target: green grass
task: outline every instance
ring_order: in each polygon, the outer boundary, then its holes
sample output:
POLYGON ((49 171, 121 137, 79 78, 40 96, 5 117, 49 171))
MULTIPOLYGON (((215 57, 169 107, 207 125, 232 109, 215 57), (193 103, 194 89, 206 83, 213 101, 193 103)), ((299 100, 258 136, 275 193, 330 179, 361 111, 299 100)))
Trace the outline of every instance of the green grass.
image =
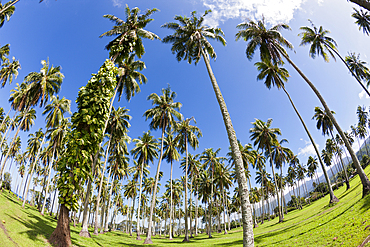
MULTIPOLYGON (((255 228, 255 246, 359 246, 370 233, 370 195, 362 199, 362 188, 358 175, 350 181, 351 187, 350 191, 345 191, 345 185, 334 193, 341 201, 334 205, 328 205, 329 197, 327 196, 305 207, 301 210, 296 210, 286 215, 284 223, 279 223, 277 218, 255 228)), ((56 220, 49 216, 44 217, 34 208, 27 205, 24 210, 13 194, 4 191, 0 196, 0 222, 5 226, 8 236, 0 228, 0 246, 23 246, 27 247, 38 246, 49 246, 47 239, 56 226, 56 220)), ((193 239, 188 243, 182 243, 183 236, 176 237, 171 241, 158 235, 153 237, 154 246, 195 246, 199 247, 212 246, 242 246, 242 233, 241 228, 233 229, 228 235, 213 233, 213 239, 208 239, 208 235, 202 234, 193 239)), ((71 234, 73 246, 93 247, 97 246, 142 246, 143 241, 136 241, 134 236, 132 237, 124 233, 116 231, 98 235, 91 238, 83 238, 78 235, 81 228, 71 226, 71 234)), ((369 176, 370 167, 365 170, 369 176)), ((370 246, 369 242, 366 246, 370 246)))

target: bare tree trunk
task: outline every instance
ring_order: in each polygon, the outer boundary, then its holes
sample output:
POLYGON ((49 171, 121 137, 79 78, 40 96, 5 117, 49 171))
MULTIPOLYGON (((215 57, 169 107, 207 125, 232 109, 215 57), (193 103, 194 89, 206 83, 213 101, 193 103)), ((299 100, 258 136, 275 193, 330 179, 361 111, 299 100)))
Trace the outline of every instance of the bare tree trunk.
POLYGON ((60 211, 58 219, 58 223, 56 228, 51 235, 49 239, 49 242, 54 245, 58 247, 68 247, 72 246, 71 238, 70 234, 69 217, 69 210, 62 204, 60 207, 60 211))

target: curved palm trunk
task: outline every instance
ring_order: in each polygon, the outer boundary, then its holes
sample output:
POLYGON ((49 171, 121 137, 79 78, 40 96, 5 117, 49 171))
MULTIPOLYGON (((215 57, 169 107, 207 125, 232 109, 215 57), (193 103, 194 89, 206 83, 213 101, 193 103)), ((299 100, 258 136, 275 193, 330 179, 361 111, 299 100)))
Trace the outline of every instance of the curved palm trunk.
MULTIPOLYGON (((47 170, 48 170, 49 174, 48 175, 47 186, 46 184, 45 199, 48 191, 51 178, 51 168, 54 162, 55 147, 54 146, 52 157, 52 159, 47 170)), ((46 202, 46 198, 43 203, 41 213, 41 215, 44 215, 45 208, 46 202)))
POLYGON ((188 227, 188 209, 187 192, 188 187, 187 189, 188 176, 187 171, 188 173, 188 151, 187 138, 187 134, 185 134, 185 140, 186 158, 185 176, 185 194, 184 198, 185 202, 185 213, 184 217, 185 221, 185 236, 183 240, 183 242, 189 242, 188 227))
POLYGON ((202 48, 202 55, 206 65, 208 73, 210 77, 211 81, 223 118, 225 126, 228 136, 234 160, 235 160, 235 169, 241 194, 242 215, 243 219, 243 247, 250 246, 254 246, 254 237, 253 228, 252 211, 250 206, 249 197, 249 193, 246 180, 243 163, 236 136, 226 105, 219 88, 215 77, 211 68, 210 63, 208 58, 202 48))
MULTIPOLYGON (((136 240, 143 240, 140 237, 140 214, 141 202, 142 190, 142 186, 143 172, 144 162, 142 165, 141 163, 140 179, 140 183, 139 200, 138 204, 137 219, 137 235, 136 240)), ((143 226, 144 228, 144 225, 143 226)))
POLYGON ((270 157, 270 161, 272 169, 272 173, 274 180, 274 185, 275 193, 277 197, 278 214, 279 216, 279 223, 282 222, 283 222, 283 216, 282 212, 281 207, 279 196, 279 191, 277 185, 276 175, 274 169, 274 165, 272 161, 271 152, 269 148, 268 152, 269 150, 270 157))
MULTIPOLYGON (((32 176, 33 176, 33 172, 36 165, 36 163, 38 160, 38 158, 40 154, 42 145, 44 144, 45 139, 46 135, 44 134, 40 147, 36 156, 35 159, 34 163, 31 169, 30 176, 30 180, 28 181, 25 193, 26 198, 27 196, 28 191, 32 176)), ((25 206, 26 200, 24 200, 22 205, 23 209, 25 206)))
POLYGON ((330 119, 334 125, 345 144, 345 145, 351 156, 353 162, 359 175, 361 182, 363 186, 363 192, 362 197, 366 196, 370 191, 370 182, 364 171, 361 166, 354 151, 353 150, 347 138, 334 117, 322 96, 321 95, 312 83, 303 73, 292 61, 286 54, 282 54, 287 60, 303 78, 311 88, 319 99, 325 110, 330 119))
MULTIPOLYGON (((333 51, 334 51, 334 52, 341 60, 346 66, 351 73, 355 78, 361 86, 363 89, 368 95, 370 98, 370 93, 353 71, 352 71, 348 65, 339 53, 325 42, 324 43, 325 45, 333 51)), ((368 0, 367 2, 369 3, 368 0)))
POLYGON ((161 163, 163 156, 163 145, 164 139, 165 125, 163 125, 162 128, 162 133, 161 146, 160 155, 157 167, 155 183, 152 199, 150 210, 150 215, 148 221, 148 229, 147 236, 144 242, 144 244, 151 244, 153 243, 151 239, 152 222, 154 210, 156 199, 157 188, 158 184, 160 168, 161 163))
POLYGON ((330 203, 338 202, 339 200, 334 194, 333 190, 332 189, 329 177, 325 168, 324 162, 322 160, 321 156, 317 147, 306 125, 298 111, 295 106, 290 96, 286 90, 284 86, 282 87, 287 96, 288 97, 291 104, 299 118, 315 150, 315 152, 318 158, 325 177, 329 189, 330 199, 330 203))
MULTIPOLYGON (((334 142, 335 142, 338 152, 339 158, 340 158, 340 162, 342 166, 345 176, 346 188, 346 190, 350 189, 350 186, 348 177, 347 172, 344 166, 343 160, 339 149, 339 145, 333 135, 332 131, 330 129, 330 133, 334 142)), ((365 139, 366 141, 366 138, 365 139)))
MULTIPOLYGON (((99 189, 98 194, 96 200, 95 216, 94 229, 94 235, 98 235, 98 223, 97 219, 98 219, 99 206, 102 189, 102 185, 105 171, 108 158, 108 154, 110 146, 111 138, 109 138, 109 139, 106 151, 106 155, 104 164, 103 169, 101 175, 99 189)), ((103 212, 101 212, 101 217, 103 217, 103 212)), ((87 194, 86 199, 88 196, 87 194)), ((102 225, 101 227, 103 227, 102 225)))
POLYGON ((370 11, 370 2, 366 0, 349 0, 349 1, 358 5, 370 11))

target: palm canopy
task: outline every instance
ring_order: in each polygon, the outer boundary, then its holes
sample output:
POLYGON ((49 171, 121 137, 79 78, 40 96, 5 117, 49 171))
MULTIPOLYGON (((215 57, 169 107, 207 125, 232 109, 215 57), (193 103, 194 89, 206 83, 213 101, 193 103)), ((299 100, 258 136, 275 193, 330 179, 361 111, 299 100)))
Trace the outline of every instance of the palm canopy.
POLYGON ((9 81, 9 84, 11 84, 13 80, 13 76, 16 79, 18 75, 18 71, 21 67, 21 66, 18 60, 15 60, 14 56, 12 62, 8 61, 6 61, 3 65, 2 63, 2 68, 0 71, 0 79, 1 85, 3 88, 8 81, 9 81))
POLYGON ((131 54, 131 55, 127 57, 124 61, 118 63, 120 73, 117 75, 118 87, 118 91, 119 97, 118 102, 120 100, 123 90, 127 101, 128 101, 136 94, 140 92, 140 85, 147 82, 147 78, 143 74, 139 72, 146 68, 144 62, 139 60, 135 60, 135 54, 131 54))
POLYGON ((61 121, 63 120, 63 116, 65 112, 67 112, 71 115, 70 107, 71 101, 67 99, 64 96, 61 100, 58 96, 53 95, 51 98, 51 103, 47 105, 46 106, 44 112, 43 110, 43 115, 47 114, 46 119, 46 127, 49 128, 55 128, 60 125, 61 121))
POLYGON ((367 81, 367 86, 369 86, 370 82, 370 72, 368 67, 366 67, 366 62, 359 59, 360 54, 352 53, 352 52, 347 56, 345 57, 345 61, 349 67, 350 69, 359 79, 367 81))
POLYGON ((286 163, 289 162, 290 159, 294 156, 292 151, 289 148, 285 147, 282 146, 283 143, 287 143, 289 142, 285 139, 282 139, 279 143, 278 141, 274 142, 274 143, 272 147, 272 151, 271 155, 272 159, 276 166, 281 168, 285 162, 286 163))
POLYGON ((129 109, 128 109, 120 107, 116 109, 113 108, 110 117, 108 121, 107 130, 106 128, 107 133, 119 138, 125 134, 126 132, 127 134, 128 128, 131 126, 129 122, 132 116, 128 115, 129 109))
POLYGON ((166 159, 167 163, 170 163, 174 161, 179 161, 180 159, 180 155, 177 150, 178 146, 178 142, 175 139, 173 135, 173 132, 169 132, 171 133, 167 133, 167 134, 163 141, 164 143, 163 149, 164 147, 163 159, 166 159))
POLYGON ((278 24, 274 26, 269 29, 266 28, 264 18, 256 22, 252 20, 247 21, 243 23, 238 24, 237 28, 242 30, 237 32, 236 36, 236 40, 242 39, 247 42, 246 54, 248 59, 251 60, 257 48, 259 48, 260 52, 261 61, 272 60, 274 63, 282 61, 281 54, 287 55, 286 51, 284 47, 289 49, 293 49, 293 45, 281 35, 280 31, 284 29, 290 30, 290 27, 286 24, 278 24))
POLYGON ((205 19, 205 16, 211 12, 211 10, 206 10, 204 14, 200 17, 196 16, 197 12, 195 11, 191 12, 191 17, 181 16, 175 16, 174 20, 178 22, 178 23, 173 22, 165 23, 162 27, 174 30, 174 34, 166 36, 163 40, 164 43, 172 43, 171 52, 176 55, 177 61, 186 60, 190 63, 194 60, 196 65, 201 57, 202 53, 207 53, 211 58, 216 59, 216 54, 212 46, 207 39, 212 39, 221 42, 225 47, 226 43, 223 31, 219 28, 214 28, 202 25, 205 19))
POLYGON ((269 151, 271 147, 277 139, 277 135, 281 135, 281 132, 279 128, 270 128, 271 124, 273 120, 272 119, 268 119, 266 123, 261 120, 257 119, 256 120, 256 121, 252 123, 253 127, 250 130, 251 135, 250 137, 253 142, 254 139, 254 146, 258 145, 257 146, 257 150, 260 149, 267 151, 269 151))
POLYGON ((363 33, 367 35, 370 35, 370 13, 367 11, 363 11, 361 8, 359 12, 357 9, 353 8, 355 12, 352 15, 352 17, 356 19, 355 23, 359 26, 359 30, 361 30, 362 28, 363 33))
POLYGON ((302 38, 300 45, 311 45, 309 51, 309 56, 314 58, 318 55, 323 57, 324 61, 329 62, 329 55, 335 60, 334 54, 333 54, 332 50, 336 51, 336 47, 337 45, 334 39, 326 35, 331 31, 326 30, 321 26, 318 28, 313 24, 311 20, 308 21, 312 24, 312 28, 307 26, 301 27, 299 28, 304 31, 298 35, 302 38))
POLYGON ((13 7, 12 5, 14 1, 10 1, 3 5, 2 5, 0 1, 0 28, 4 25, 5 21, 9 21, 10 17, 14 14, 15 9, 14 5, 13 7))
POLYGON ((289 73, 285 68, 279 67, 278 63, 273 63, 269 60, 259 62, 255 63, 255 65, 260 73, 258 74, 257 79, 258 80, 265 80, 264 82, 265 86, 270 90, 272 86, 276 86, 278 89, 286 87, 284 85, 284 83, 288 81, 289 73))
POLYGON ((40 107, 44 105, 49 99, 53 95, 59 92, 61 85, 63 81, 64 75, 60 72, 61 68, 60 66, 54 67, 53 65, 49 66, 49 61, 42 60, 41 63, 43 67, 41 68, 40 72, 32 72, 25 77, 25 82, 30 83, 31 87, 30 88, 30 93, 29 95, 30 99, 30 103, 32 106, 37 104, 40 100, 40 107))
MULTIPOLYGON (((322 134, 325 135, 329 135, 329 131, 330 133, 333 129, 333 124, 330 119, 326 112, 320 107, 315 107, 315 112, 313 117, 311 118, 314 119, 317 121, 316 128, 322 130, 322 134)), ((335 114, 334 110, 330 112, 333 114, 335 114)))
POLYGON ((112 29, 100 35, 100 37, 109 36, 117 36, 111 41, 107 44, 105 48, 110 52, 110 57, 114 57, 114 60, 117 62, 121 61, 128 56, 130 52, 134 52, 140 58, 144 53, 144 47, 142 43, 142 38, 152 39, 160 39, 157 35, 151 32, 144 29, 153 19, 149 18, 152 14, 159 10, 155 8, 147 10, 144 14, 140 15, 140 9, 136 7, 130 10, 130 8, 126 4, 125 12, 126 16, 126 20, 123 20, 113 15, 108 14, 103 16, 111 21, 115 24, 112 29))
POLYGON ((158 151, 158 145, 159 145, 157 141, 150 133, 150 131, 146 131, 148 132, 144 132, 142 136, 132 140, 135 144, 135 146, 131 151, 131 155, 133 155, 133 158, 138 160, 139 163, 143 163, 147 164, 150 162, 154 163, 154 158, 158 158, 158 154, 157 149, 158 151))
POLYGON ((166 89, 162 89, 162 95, 160 96, 155 93, 150 94, 147 99, 152 100, 152 104, 154 107, 145 111, 144 115, 147 121, 150 117, 152 119, 149 125, 151 129, 158 129, 158 128, 170 130, 170 127, 175 124, 175 117, 178 119, 182 119, 182 114, 178 112, 181 108, 182 104, 178 102, 173 102, 176 97, 176 93, 171 90, 170 85, 166 89))
POLYGON ((178 122, 175 126, 175 132, 177 132, 177 134, 175 138, 175 142, 178 142, 178 147, 181 153, 184 153, 186 148, 186 142, 190 144, 190 145, 194 150, 199 146, 199 142, 198 138, 202 137, 202 133, 198 127, 189 124, 192 119, 196 123, 195 119, 192 117, 193 118, 188 118, 182 121, 178 122))

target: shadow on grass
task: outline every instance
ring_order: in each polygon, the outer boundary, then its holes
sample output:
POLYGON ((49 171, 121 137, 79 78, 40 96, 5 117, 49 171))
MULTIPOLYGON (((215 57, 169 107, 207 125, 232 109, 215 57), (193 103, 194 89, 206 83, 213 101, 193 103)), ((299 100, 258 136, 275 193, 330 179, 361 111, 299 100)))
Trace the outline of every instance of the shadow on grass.
POLYGON ((366 195, 368 196, 364 196, 366 197, 362 199, 361 200, 362 205, 360 209, 361 209, 362 212, 367 211, 370 207, 370 195, 366 195))
MULTIPOLYGON (((29 229, 23 232, 20 232, 20 234, 27 234, 28 238, 32 240, 33 241, 37 241, 45 244, 44 240, 39 239, 39 236, 41 236, 45 239, 48 239, 55 227, 54 227, 50 225, 50 221, 55 221, 54 219, 50 218, 44 218, 42 215, 38 216, 34 214, 26 212, 24 212, 28 215, 27 218, 29 220, 23 219, 20 217, 15 217, 12 215, 7 214, 8 216, 14 220, 19 222, 29 229)), ((33 209, 32 207, 31 210, 33 209)))

